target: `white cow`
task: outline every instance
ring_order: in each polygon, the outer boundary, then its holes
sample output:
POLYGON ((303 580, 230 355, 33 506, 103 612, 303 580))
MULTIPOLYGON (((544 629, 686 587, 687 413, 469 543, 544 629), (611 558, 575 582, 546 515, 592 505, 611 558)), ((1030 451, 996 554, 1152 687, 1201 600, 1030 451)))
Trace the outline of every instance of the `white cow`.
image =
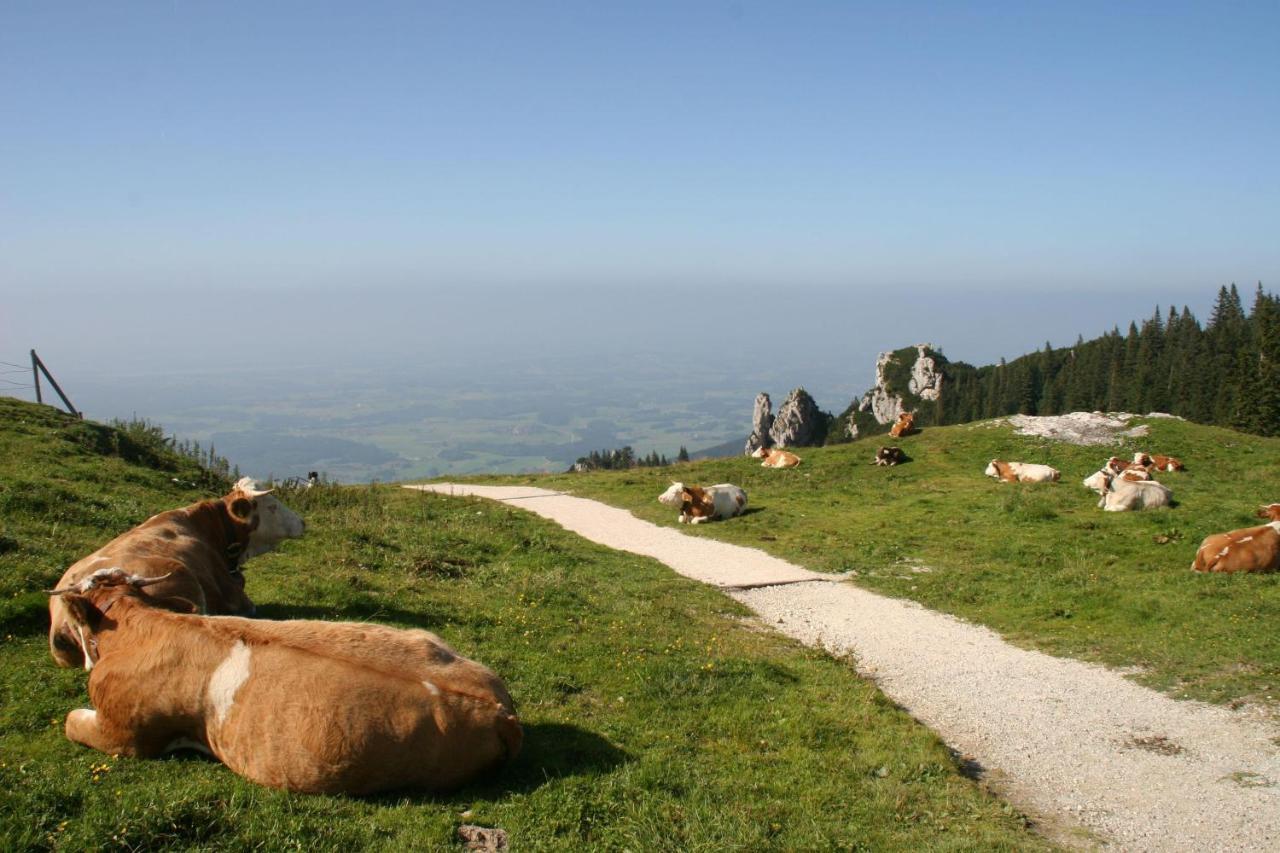
POLYGON ((740 487, 730 484, 719 484, 704 488, 674 482, 658 499, 661 504, 680 508, 679 523, 702 523, 713 520, 730 518, 742 514, 747 504, 747 493, 740 487))
POLYGON ((986 468, 984 473, 1003 482, 1025 482, 1029 483, 1048 482, 1057 482, 1060 477, 1060 472, 1050 466, 1041 464, 1014 462, 1005 462, 994 458, 986 468))
POLYGON ((1154 480, 1143 480, 1133 481, 1122 478, 1108 478, 1099 505, 1105 511, 1117 512, 1138 510, 1170 506, 1172 493, 1169 488, 1154 480))

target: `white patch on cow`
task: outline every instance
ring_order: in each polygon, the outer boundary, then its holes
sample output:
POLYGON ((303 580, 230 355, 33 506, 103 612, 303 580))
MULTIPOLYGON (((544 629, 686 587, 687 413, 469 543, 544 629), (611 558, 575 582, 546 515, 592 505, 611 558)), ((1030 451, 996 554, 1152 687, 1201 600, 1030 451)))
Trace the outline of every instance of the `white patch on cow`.
POLYGON ((212 756, 212 751, 205 745, 188 737, 179 737, 172 741, 164 747, 164 752, 171 752, 183 749, 192 749, 207 755, 212 756))
POLYGON ((1280 521, 1273 521, 1264 526, 1270 527, 1280 535, 1280 521))
POLYGON ((238 640, 227 656, 211 675, 207 690, 207 699, 213 710, 214 722, 219 725, 223 723, 234 704, 236 693, 250 675, 251 650, 242 640, 238 640))
POLYGON ((440 689, 429 680, 424 680, 423 684, 432 695, 437 697, 441 695, 440 689))
POLYGON ((1247 536, 1237 540, 1237 544, 1241 544, 1247 542, 1252 541, 1254 537, 1252 536, 1247 536))
POLYGON ((1224 548, 1218 553, 1217 557, 1224 557, 1228 555, 1230 546, 1224 546, 1224 548))
POLYGON ((85 638, 83 626, 77 624, 76 627, 80 645, 83 654, 86 673, 92 671, 93 663, 89 652, 89 648, 85 638))

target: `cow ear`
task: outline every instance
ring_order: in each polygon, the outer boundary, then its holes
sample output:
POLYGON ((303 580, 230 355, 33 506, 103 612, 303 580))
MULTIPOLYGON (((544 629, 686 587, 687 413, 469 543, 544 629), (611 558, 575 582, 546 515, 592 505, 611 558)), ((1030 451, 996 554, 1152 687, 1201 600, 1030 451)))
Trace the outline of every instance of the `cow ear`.
POLYGON ((91 631, 96 631, 100 625, 103 615, 96 605, 85 596, 75 593, 67 593, 60 599, 74 622, 87 628, 91 631))
POLYGON ((248 521, 252 515, 254 504, 252 500, 244 497, 239 497, 232 501, 228 508, 231 515, 235 518, 241 521, 248 521))

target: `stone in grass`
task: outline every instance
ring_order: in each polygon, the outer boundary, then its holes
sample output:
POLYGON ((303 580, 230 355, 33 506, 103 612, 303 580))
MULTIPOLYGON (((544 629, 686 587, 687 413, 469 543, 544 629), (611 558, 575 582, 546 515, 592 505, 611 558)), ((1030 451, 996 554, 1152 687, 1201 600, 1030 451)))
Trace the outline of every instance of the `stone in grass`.
POLYGON ((500 828, 488 828, 475 825, 461 825, 458 829, 459 838, 464 842, 464 849, 470 851, 477 851, 477 853, 506 853, 508 849, 508 834, 500 828))

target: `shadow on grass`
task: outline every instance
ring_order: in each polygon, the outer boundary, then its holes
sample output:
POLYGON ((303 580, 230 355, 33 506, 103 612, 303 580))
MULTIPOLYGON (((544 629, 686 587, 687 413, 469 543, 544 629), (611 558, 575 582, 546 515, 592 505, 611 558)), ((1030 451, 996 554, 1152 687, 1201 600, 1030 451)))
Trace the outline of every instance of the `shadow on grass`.
POLYGON ((388 605, 384 602, 356 598, 334 607, 274 603, 268 604, 258 604, 254 618, 268 620, 296 620, 345 621, 391 623, 432 630, 445 623, 452 614, 428 610, 411 611, 388 605))
MULTIPOLYGON (((568 777, 603 775, 634 758, 596 733, 572 725, 559 723, 534 723, 524 725, 524 745, 515 762, 492 770, 462 788, 445 792, 429 792, 401 789, 353 798, 377 804, 400 805, 407 800, 417 803, 469 803, 479 798, 496 800, 509 795, 530 793, 551 782, 568 777)), ((163 762, 214 764, 221 762, 199 750, 183 748, 156 758, 163 762)))

